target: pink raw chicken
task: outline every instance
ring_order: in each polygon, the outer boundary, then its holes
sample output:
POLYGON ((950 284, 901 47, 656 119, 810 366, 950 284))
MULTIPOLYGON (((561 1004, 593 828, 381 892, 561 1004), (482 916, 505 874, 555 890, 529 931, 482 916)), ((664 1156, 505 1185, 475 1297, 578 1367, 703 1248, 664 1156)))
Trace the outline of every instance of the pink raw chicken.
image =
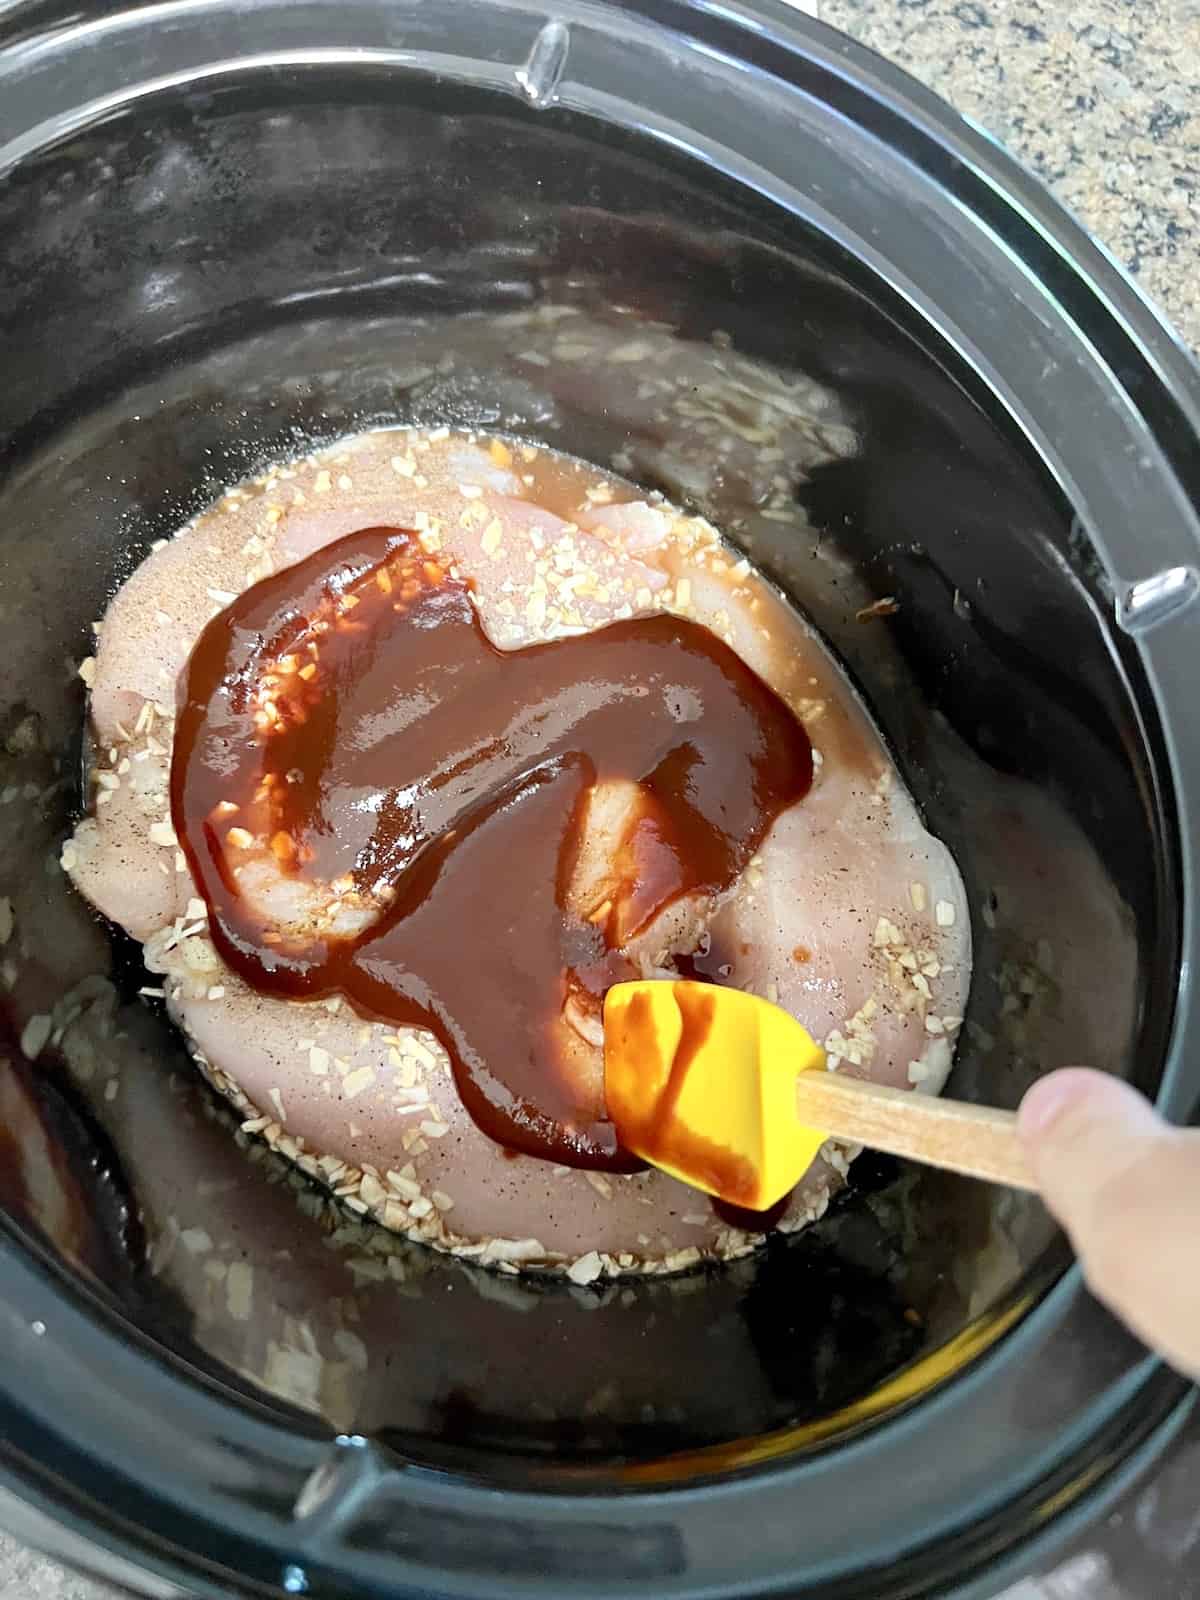
MULTIPOLYGON (((724 1225, 700 1195, 659 1172, 610 1178, 507 1155, 477 1129, 461 1105, 444 1053, 431 1035, 365 1023, 342 1002, 286 1002, 254 994, 221 965, 166 812, 176 680, 204 623, 250 584, 348 533, 373 524, 408 527, 471 579, 482 624, 498 647, 514 648, 664 607, 703 622, 733 646, 806 723, 821 763, 810 796, 779 818, 755 861, 720 906, 694 900, 675 906, 638 939, 634 953, 647 974, 672 971, 671 956, 710 947, 729 952, 725 979, 780 1001, 824 1041, 841 1070, 936 1092, 944 1082, 970 976, 969 928, 961 882, 949 852, 926 832, 878 737, 828 653, 802 622, 701 520, 637 498, 628 485, 534 447, 442 431, 364 434, 241 486, 147 558, 113 598, 88 667, 97 755, 93 809, 63 851, 75 884, 100 910, 145 943, 147 965, 163 974, 168 1003, 210 1079, 245 1112, 247 1126, 384 1225, 503 1268, 552 1267, 582 1282, 628 1270, 672 1271, 710 1255, 728 1258, 751 1248, 755 1237, 724 1225)), ((614 784, 594 792, 573 891, 581 906, 598 903, 631 793, 614 784)), ((268 855, 253 863, 250 890, 301 929, 328 915, 334 894, 281 877, 268 855)), ((569 1007, 560 1026, 582 1092, 603 1107, 602 1038, 597 1020, 569 1007)), ((829 1147, 794 1192, 782 1225, 794 1229, 820 1214, 844 1173, 848 1152, 829 1147)), ((370 923, 374 906, 341 909, 343 932, 370 923)))

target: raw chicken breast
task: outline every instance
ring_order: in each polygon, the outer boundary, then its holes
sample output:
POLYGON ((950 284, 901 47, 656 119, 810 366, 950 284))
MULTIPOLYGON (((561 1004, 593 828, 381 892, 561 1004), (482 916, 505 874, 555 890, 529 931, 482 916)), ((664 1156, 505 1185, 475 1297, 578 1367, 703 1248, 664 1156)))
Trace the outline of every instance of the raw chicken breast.
MULTIPOLYGON (((809 731, 819 765, 810 795, 778 817, 753 863, 719 904, 696 896, 670 907, 628 947, 646 975, 674 972, 678 957, 783 1004, 826 1044, 833 1068, 937 1092, 945 1078, 970 976, 969 924, 959 876, 946 849, 925 831, 879 739, 831 656, 800 619, 706 523, 541 447, 438 430, 363 434, 239 487, 145 560, 113 599, 86 667, 96 748, 92 810, 62 852, 77 887, 106 915, 138 937, 204 1073, 245 1113, 245 1124, 362 1213, 411 1236, 509 1270, 530 1266, 563 1269, 577 1283, 629 1270, 666 1271, 751 1249, 756 1236, 723 1224, 703 1196, 656 1171, 618 1178, 507 1153, 478 1129, 461 1103, 445 1052, 430 1033, 364 1021, 343 1000, 289 1001, 256 994, 224 966, 207 936, 207 916, 169 822, 168 780, 177 679, 204 624, 251 584, 351 532, 378 524, 415 529, 424 547, 470 581, 481 622, 494 644, 509 650, 663 609, 702 623, 727 642, 785 701, 809 731)), ((249 860, 243 890, 288 927, 357 932, 379 913, 369 898, 282 876, 268 854, 249 860)), ((613 844, 632 799, 627 784, 594 789, 571 893, 577 906, 597 906, 611 889, 613 844)), ((583 1098, 603 1109, 602 1036, 598 1019, 568 1005, 558 1029, 583 1098)), ((821 1214, 852 1153, 830 1145, 791 1196, 781 1226, 794 1229, 821 1214)))

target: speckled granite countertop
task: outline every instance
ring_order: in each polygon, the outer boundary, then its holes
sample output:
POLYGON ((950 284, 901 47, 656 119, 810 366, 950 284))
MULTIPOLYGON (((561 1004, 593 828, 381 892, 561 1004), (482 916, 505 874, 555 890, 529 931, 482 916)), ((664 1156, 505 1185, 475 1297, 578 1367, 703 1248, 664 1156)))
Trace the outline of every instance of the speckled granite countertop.
POLYGON ((819 0, 802 6, 908 69, 1002 141, 1100 238, 1170 316, 1192 349, 1200 349, 1200 276, 1195 269, 1200 233, 1200 0, 962 0, 819 0))
MULTIPOLYGON (((792 0, 796 4, 898 62, 1009 146, 1084 221, 1167 312, 1192 349, 1200 346, 1200 0, 1078 0, 1071 6, 1051 0, 792 0)), ((1011 1590, 1005 1600, 1200 1600, 1200 1439, 1179 1451, 1166 1471, 1144 1487, 1054 1573, 1011 1590)), ((116 1600, 116 1591, 72 1574, 0 1535, 0 1597, 4 1600, 116 1600)))

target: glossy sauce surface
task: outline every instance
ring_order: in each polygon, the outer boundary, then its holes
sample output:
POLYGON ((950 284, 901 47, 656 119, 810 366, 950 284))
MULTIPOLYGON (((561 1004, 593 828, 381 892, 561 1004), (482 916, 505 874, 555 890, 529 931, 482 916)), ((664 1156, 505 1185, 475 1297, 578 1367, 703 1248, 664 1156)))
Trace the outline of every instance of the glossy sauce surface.
POLYGON ((574 1166, 628 1170, 633 1164, 573 1071, 561 1018, 568 998, 595 1012, 608 985, 638 973, 623 947, 684 894, 721 894, 740 874, 778 814, 805 794, 813 777, 811 744, 787 706, 725 645, 700 625, 662 613, 516 651, 498 651, 483 633, 467 585, 402 530, 371 527, 252 587, 206 626, 182 680, 170 785, 174 827, 210 913, 210 932, 224 959, 255 989, 296 998, 342 993, 363 1016, 430 1028, 449 1051, 461 1099, 481 1129, 507 1147, 574 1166), (279 876, 338 888, 378 911, 370 926, 351 936, 273 926, 244 886, 246 865, 266 860, 279 876), (610 779, 635 781, 639 796, 616 847, 613 888, 596 909, 571 909, 568 895, 592 785, 610 779))

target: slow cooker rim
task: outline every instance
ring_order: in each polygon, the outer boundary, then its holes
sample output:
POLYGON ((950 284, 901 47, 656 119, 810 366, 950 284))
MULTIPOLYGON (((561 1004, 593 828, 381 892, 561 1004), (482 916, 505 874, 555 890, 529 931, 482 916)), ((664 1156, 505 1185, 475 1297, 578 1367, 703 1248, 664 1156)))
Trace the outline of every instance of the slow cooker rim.
MULTIPOLYGON (((98 1575, 117 1576, 107 1557, 122 1568, 132 1557, 162 1578, 201 1585, 200 1594, 223 1600, 234 1576, 245 1578, 254 1557, 254 1585, 241 1593, 278 1592, 278 1576, 290 1568, 316 1571, 365 1497, 398 1471, 370 1441, 356 1436, 322 1437, 317 1425, 289 1429, 265 1407, 239 1397, 242 1451, 253 1433, 259 1460, 291 1460, 299 1485, 334 1464, 335 1489, 314 1527, 298 1527, 287 1515, 277 1516, 274 1560, 268 1559, 262 1535, 241 1527, 234 1542, 246 1552, 237 1568, 213 1560, 211 1544, 174 1545, 145 1521, 122 1515, 111 1500, 82 1494, 68 1476, 43 1460, 46 1431, 35 1428, 37 1453, 21 1443, 29 1428, 11 1397, 0 1398, 0 1492, 29 1508, 35 1540, 39 1517, 48 1517, 70 1530, 73 1557, 98 1575)), ((1198 1398, 1192 1385, 1144 1355, 1124 1381, 1116 1431, 1134 1434, 1133 1449, 1119 1453, 1111 1436, 1097 1458, 1058 1479, 1028 1507, 1023 1537, 987 1557, 985 1572, 973 1570, 952 1590, 956 1600, 981 1600, 1111 1504, 1184 1425, 1198 1398)), ((104 1305, 76 1292, 71 1330, 65 1342, 55 1299, 67 1275, 50 1253, 33 1254, 5 1227, 0 1233, 0 1280, 24 1291, 0 1304, 0 1328, 10 1324, 5 1345, 27 1361, 30 1347, 71 1352, 74 1365, 93 1366, 94 1312, 104 1305)), ((542 1526, 549 1507, 614 1506, 631 1521, 694 1510, 711 1515, 716 1499, 735 1499, 734 1517, 751 1515, 763 1473, 740 1472, 723 1481, 637 1492, 635 1520, 628 1494, 591 1490, 583 1496, 502 1490, 506 1518, 533 1517, 542 1526)), ((208 1447, 225 1442, 229 1391, 149 1347, 139 1335, 137 1352, 113 1333, 133 1375, 126 1392, 132 1395, 141 1375, 131 1369, 149 1353, 165 1420, 175 1401, 185 1416, 208 1419, 209 1427, 188 1429, 208 1447)), ((1084 1292, 1079 1270, 1073 1267, 1003 1343, 1014 1356, 1063 1322, 1084 1292)), ((481 1495, 494 1500, 497 1492, 421 1467, 402 1472, 403 1493, 432 1509, 447 1505, 470 1506, 481 1495)), ((951 1388, 962 1394, 984 1384, 1000 1353, 994 1349, 939 1390, 927 1404, 935 1404, 951 1388)), ((502 1583, 446 1592, 516 1598, 530 1589, 502 1583)), ((230 1542, 230 1523, 191 1508, 184 1514, 197 1528, 214 1527, 230 1542)), ((165 1425, 157 1482, 164 1483, 172 1461, 171 1429, 165 1425)), ((800 1475, 800 1466, 783 1464, 769 1472, 779 1487, 800 1475)), ((815 1591, 767 1587, 745 1588, 745 1593, 809 1595, 815 1591)), ((416 1586, 401 1591, 364 1586, 363 1597, 418 1593, 416 1586)), ((180 1514, 160 1493, 155 1500, 170 1526, 180 1514)), ((690 1587, 680 1592, 690 1600, 727 1591, 690 1587)), ((845 1594, 881 1600, 875 1590, 854 1590, 845 1594)), ((612 1589, 588 1588, 579 1593, 602 1597, 612 1589)), ((912 1417, 908 1412, 884 1425, 894 1428, 912 1417)), ((66 1434, 57 1435, 56 1446, 68 1446, 66 1434)))
MULTIPOLYGON (((940 101, 908 79, 906 75, 822 27, 784 11, 781 6, 763 4, 758 15, 774 18, 774 27, 749 36, 759 54, 768 44, 810 62, 821 61, 832 72, 873 83, 875 101, 889 103, 893 116, 909 111, 927 138, 941 108, 940 143, 950 143, 971 154, 967 164, 1005 192, 1015 189, 1022 199, 1024 223, 1045 236, 1048 227, 1058 249, 1076 258, 1072 269, 1085 279, 1097 302, 1140 345, 1159 387, 1171 391, 1168 402, 1194 431, 1200 419, 1200 380, 1188 357, 1116 267, 1005 154, 989 144, 985 136, 956 122, 951 136, 940 101)), ((1013 1336, 1014 1340, 1038 1318, 1075 1303, 1082 1293, 1078 1271, 1072 1271, 1013 1336)), ((1177 1114, 1187 1108, 1182 1062, 1177 1048, 1164 1078, 1160 1101, 1177 1114)), ((663 4, 626 3, 622 10, 651 21, 682 10, 668 0, 663 4)), ((733 18, 740 27, 755 13, 722 6, 718 20, 722 28, 733 18)), ((672 1496, 712 1496, 714 1487, 670 1491, 672 1496)), ((0 1257, 11 1265, 17 1260, 11 1241, 4 1239, 0 1257)), ((173 1382, 193 1384, 194 1379, 171 1374, 173 1382)), ((1190 883, 1190 864, 1185 862, 1185 895, 1190 883)), ((708 18, 718 17, 717 7, 703 8, 708 18)), ((776 1467, 772 1474, 780 1477, 790 1469, 776 1467)), ((716 1486, 722 1490, 738 1487, 737 1482, 716 1486)), ((1180 1380, 1179 1399, 1188 1392, 1180 1380)), ((980 1367, 957 1381, 975 1377, 980 1367)), ((0 77, 4 70, 4 57, 0 52, 0 77)))
MULTIPOLYGON (((910 155, 947 163, 979 181, 1016 212, 1020 221, 1060 252, 1072 273, 1082 279, 1116 324, 1133 336, 1193 426, 1200 426, 1200 366, 1163 310, 1116 258, 1037 177, 990 133, 906 70, 832 26, 793 8, 788 0, 754 0, 754 5, 727 0, 608 0, 603 7, 573 0, 563 10, 623 12, 634 22, 663 27, 674 16, 685 38, 689 16, 738 35, 746 64, 758 65, 769 51, 800 78, 806 65, 821 69, 876 114, 873 132, 889 123, 909 130, 910 155)), ((64 0, 19 0, 0 21, 0 71, 23 72, 49 49, 67 49, 73 41, 87 51, 99 46, 104 28, 148 15, 160 26, 184 8, 195 8, 195 0, 99 0, 85 19, 64 0)), ((85 105, 81 122, 64 129, 52 115, 16 119, 22 135, 39 131, 39 142, 27 151, 0 119, 0 180, 20 157, 87 123, 90 113, 85 105)), ((539 0, 505 0, 534 18, 546 13, 539 0)), ((125 77, 124 99, 140 98, 148 86, 125 77)), ((214 63, 227 69, 237 62, 220 58, 214 63)), ((393 66, 400 66, 400 51, 391 51, 393 66)), ((724 63, 733 60, 708 50, 724 63)))

